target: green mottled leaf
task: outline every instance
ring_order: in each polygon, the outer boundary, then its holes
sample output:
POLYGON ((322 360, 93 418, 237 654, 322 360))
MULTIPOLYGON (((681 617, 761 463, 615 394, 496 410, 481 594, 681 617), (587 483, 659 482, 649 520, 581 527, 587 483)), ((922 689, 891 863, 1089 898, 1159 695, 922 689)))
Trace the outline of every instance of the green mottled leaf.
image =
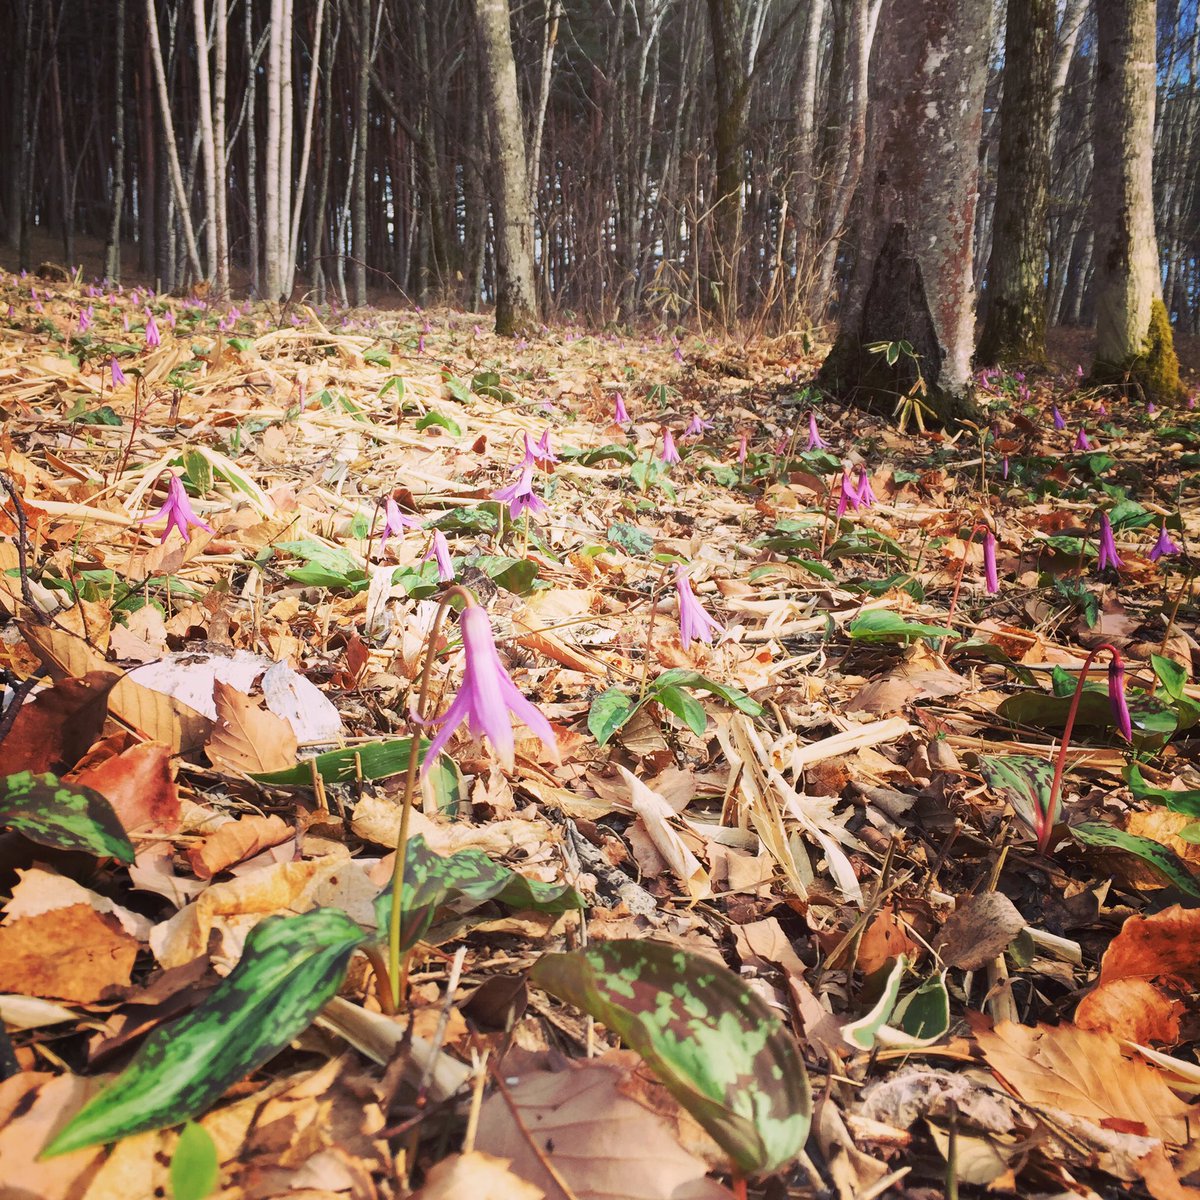
MULTIPOLYGON (((314 768, 326 784, 353 784, 359 776, 367 780, 380 780, 408 771, 410 738, 401 737, 329 751, 301 761, 292 768, 273 772, 253 774, 251 778, 263 783, 284 787, 308 787, 312 785, 312 772, 314 768)), ((425 777, 433 791, 439 811, 456 812, 464 800, 461 781, 456 765, 448 755, 442 754, 425 777)), ((427 738, 420 742, 421 759, 429 745, 427 738)))
POLYGON ((703 707, 696 699, 677 687, 667 686, 654 689, 654 698, 662 705, 681 719, 698 736, 703 736, 707 726, 707 715, 703 707))
POLYGON ((623 465, 628 465, 636 461, 637 457, 635 450, 631 446, 620 444, 608 444, 600 447, 586 450, 561 450, 560 455, 565 459, 573 459, 584 466, 592 467, 608 461, 613 461, 623 465))
POLYGON ((657 676, 649 688, 651 696, 663 688, 684 688, 710 692, 741 712, 753 718, 761 716, 764 710, 761 705, 736 687, 718 682, 698 672, 684 668, 673 668, 657 676))
POLYGON ((900 954, 888 968, 878 1000, 867 1013, 857 1020, 842 1026, 842 1036, 851 1045, 862 1050, 872 1049, 896 1006, 900 987, 907 964, 906 956, 900 954))
MULTIPOLYGON (((1025 691, 1006 698, 997 708, 998 714, 1011 722, 1042 729, 1059 730, 1064 729, 1071 702, 1071 695, 1057 695, 1040 691, 1025 691)), ((1178 723, 1174 712, 1157 698, 1142 694, 1129 694, 1127 700, 1135 739, 1141 744, 1162 744, 1177 729, 1178 723)), ((1087 683, 1082 691, 1076 721, 1078 727, 1114 730, 1115 722, 1105 685, 1087 683)), ((1069 682, 1073 693, 1074 678, 1069 682)))
POLYGON ((415 425, 415 429, 419 431, 435 426, 444 429, 454 437, 461 437, 462 433, 460 425, 451 418, 432 410, 418 420, 415 425))
POLYGON ((371 347, 363 352, 363 358, 366 363, 388 369, 391 367, 391 361, 389 356, 383 349, 376 347, 371 347))
POLYGON ((478 555, 467 559, 467 565, 476 568, 507 590, 516 594, 527 594, 538 574, 538 564, 531 559, 502 556, 478 555))
POLYGON ((955 636, 955 631, 949 628, 907 621, 896 614, 886 610, 873 609, 862 612, 846 627, 851 639, 869 642, 884 642, 896 639, 909 641, 920 638, 935 638, 955 636))
POLYGON ((1016 814, 1036 835, 1048 816, 1051 824, 1057 823, 1061 816, 1061 799, 1055 802, 1053 814, 1050 810, 1054 767, 1045 759, 1025 755, 991 756, 980 755, 979 760, 980 772, 988 786, 1006 799, 1016 814))
POLYGON ((618 687, 609 688, 594 699, 590 707, 587 721, 588 729, 600 746, 604 746, 614 733, 632 717, 638 706, 636 702, 618 687))
POLYGON ((634 939, 600 943, 572 953, 544 955, 531 970, 531 981, 603 1022, 644 1058, 670 1091, 720 1145, 742 1173, 770 1171, 794 1160, 803 1149, 811 1123, 811 1091, 796 1043, 761 997, 722 964, 664 943, 634 939))
POLYGON ((126 1068, 72 1118, 43 1151, 44 1158, 182 1122, 206 1112, 230 1086, 270 1059, 305 1029, 339 988, 353 950, 364 940, 362 930, 338 909, 320 909, 297 916, 273 916, 262 921, 249 933, 242 958, 228 977, 191 1013, 152 1032, 126 1068))
POLYGON ((630 555, 637 556, 649 554, 653 548, 654 540, 650 534, 635 526, 625 523, 614 523, 609 526, 607 533, 609 541, 630 555))
POLYGON ((1180 891, 1194 898, 1200 899, 1200 881, 1173 850, 1149 838, 1133 835, 1101 823, 1085 823, 1071 827, 1070 833, 1084 846, 1119 849, 1135 855, 1161 874, 1180 891))
POLYGON ((170 1180, 173 1200, 204 1200, 215 1191, 220 1180, 218 1153, 212 1138, 202 1126, 188 1122, 181 1131, 171 1163, 170 1180))
MULTIPOLYGON (((421 834, 409 839, 406 849, 402 904, 403 920, 400 943, 402 952, 411 949, 430 930, 439 909, 454 902, 459 912, 493 900, 514 910, 559 913, 583 907, 586 901, 570 886, 544 883, 529 879, 494 862, 480 850, 462 850, 448 856, 438 855, 429 848, 421 834)), ((387 929, 390 921, 392 888, 390 884, 377 898, 375 904, 377 926, 381 931, 387 929)))
POLYGON ((81 785, 64 783, 51 773, 40 774, 24 771, 5 777, 0 796, 0 824, 17 831, 36 843, 64 850, 81 851, 103 857, 110 856, 124 863, 133 863, 134 850, 117 815, 107 799, 97 791, 81 785))
POLYGON ((1130 764, 1126 776, 1132 795, 1139 799, 1146 799, 1162 805, 1170 810, 1194 817, 1200 817, 1200 790, 1174 790, 1156 787, 1150 784, 1145 780, 1136 764, 1130 764))

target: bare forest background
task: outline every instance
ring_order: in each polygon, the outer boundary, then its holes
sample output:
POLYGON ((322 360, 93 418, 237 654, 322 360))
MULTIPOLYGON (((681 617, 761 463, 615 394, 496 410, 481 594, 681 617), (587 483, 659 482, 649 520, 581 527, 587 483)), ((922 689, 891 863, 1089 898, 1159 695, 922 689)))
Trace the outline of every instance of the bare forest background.
MULTIPOLYGON (((523 0, 512 5, 462 0, 0 0, 6 36, 0 40, 0 208, 10 264, 33 270, 44 256, 116 280, 135 278, 166 291, 194 285, 270 299, 304 292, 317 301, 443 303, 470 310, 496 300, 503 222, 529 222, 539 313, 598 324, 639 320, 745 322, 773 331, 819 325, 833 316, 855 263, 872 78, 933 5, 885 0, 523 0), (516 101, 502 92, 505 64, 489 63, 489 24, 498 14, 509 26, 516 101), (505 116, 518 121, 525 186, 502 192, 505 116)), ((1092 177, 1094 150, 1120 116, 1096 106, 1098 22, 1091 0, 1013 0, 1007 16, 1029 29, 1048 12, 1053 31, 1047 78, 1025 75, 1014 86, 1045 92, 1050 167, 1043 247, 1046 316, 1050 324, 1089 325, 1096 319, 1096 248, 1092 177)), ((1162 0, 1157 6, 1157 93, 1153 119, 1153 195, 1164 304, 1177 333, 1200 333, 1199 42, 1195 0, 1162 0)), ((1003 5, 974 26, 987 46, 973 255, 983 328, 996 217, 1006 19, 1003 5)), ((1018 203, 1028 184, 1009 178, 1018 203)))

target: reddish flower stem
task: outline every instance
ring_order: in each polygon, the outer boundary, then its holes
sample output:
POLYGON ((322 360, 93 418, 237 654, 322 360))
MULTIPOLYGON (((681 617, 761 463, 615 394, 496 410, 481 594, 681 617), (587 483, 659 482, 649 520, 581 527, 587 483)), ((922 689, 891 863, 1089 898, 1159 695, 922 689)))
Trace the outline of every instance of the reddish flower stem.
POLYGON ((958 570, 947 617, 948 624, 953 621, 955 614, 970 546, 973 544, 976 534, 982 531, 986 535, 990 528, 985 523, 976 523, 973 527, 967 541, 962 560, 958 570))
POLYGON ((1056 760, 1047 813, 1039 814, 1038 845, 1039 852, 1046 853, 1054 826, 1054 816, 1059 805, 1059 797, 1065 765, 1066 756, 1082 693, 1088 671, 1096 655, 1106 649, 1117 663, 1122 663, 1122 655, 1111 643, 1103 643, 1092 650, 1087 656, 1079 673, 1064 729, 1060 747, 1056 760))

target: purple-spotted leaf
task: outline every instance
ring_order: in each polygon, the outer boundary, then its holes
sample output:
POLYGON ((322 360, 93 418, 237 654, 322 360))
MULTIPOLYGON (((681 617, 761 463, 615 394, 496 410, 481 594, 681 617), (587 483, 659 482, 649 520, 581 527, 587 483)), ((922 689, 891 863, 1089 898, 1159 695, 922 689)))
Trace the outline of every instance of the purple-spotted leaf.
POLYGON ((37 843, 63 850, 82 851, 98 856, 110 856, 125 864, 134 862, 134 849, 116 813, 107 799, 96 790, 74 783, 63 783, 54 774, 22 771, 0 780, 0 825, 7 826, 37 843))
POLYGON ((1038 836, 1048 822, 1052 827, 1061 817, 1061 800, 1056 801, 1051 812, 1051 795, 1054 772, 1053 766, 1048 760, 1026 755, 979 756, 979 770, 988 786, 1007 800, 1017 815, 1038 836))
POLYGON ((1180 891, 1194 898, 1200 898, 1200 880, 1191 871, 1184 860, 1170 848, 1152 839, 1118 830, 1100 822, 1088 822, 1072 827, 1070 831, 1072 836, 1085 846, 1117 849, 1133 854, 1149 865, 1180 891))
POLYGON ((765 1003, 730 970, 706 958, 663 943, 636 939, 601 943, 576 952, 544 955, 532 969, 531 978, 537 985, 584 1010, 610 1028, 642 1056, 676 1098, 729 1155, 737 1170, 747 1174, 772 1170, 795 1159, 804 1147, 811 1121, 811 1091, 797 1044, 765 1003))

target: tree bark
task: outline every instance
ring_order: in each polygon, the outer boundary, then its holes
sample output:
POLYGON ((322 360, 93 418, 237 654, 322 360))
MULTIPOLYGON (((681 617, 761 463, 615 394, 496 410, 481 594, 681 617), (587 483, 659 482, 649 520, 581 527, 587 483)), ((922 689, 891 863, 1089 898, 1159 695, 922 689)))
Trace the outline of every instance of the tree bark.
POLYGON ((820 372, 819 383, 834 394, 868 405, 905 394, 917 379, 917 365, 903 354, 892 368, 867 348, 873 343, 905 340, 915 349, 931 407, 943 423, 975 412, 970 393, 974 322, 972 243, 977 195, 978 151, 992 6, 989 0, 887 0, 880 20, 884 28, 905 30, 878 58, 872 84, 863 191, 857 230, 857 262, 845 302, 840 333, 820 372))
POLYGON ((986 317, 977 352, 978 363, 1014 362, 1040 363, 1045 361, 1046 301, 1046 271, 1050 161, 1051 77, 1055 40, 1056 0, 1008 0, 996 199, 993 216, 992 246, 987 272, 986 317))
POLYGON ((111 283, 119 283, 121 274, 121 226, 125 195, 125 92, 126 0, 117 0, 115 19, 115 39, 114 62, 115 79, 114 98, 114 130, 111 203, 109 228, 105 257, 105 277, 111 283))
POLYGON ((195 38, 197 77, 199 127, 204 174, 205 232, 205 251, 209 282, 215 282, 215 270, 218 253, 217 186, 216 150, 213 124, 212 95, 207 38, 207 18, 205 0, 193 0, 192 10, 195 38))
POLYGON ((491 131, 493 198, 496 220, 496 333, 510 336, 530 330, 537 324, 537 296, 535 287, 532 227, 522 112, 511 39, 508 0, 473 0, 487 91, 487 107, 491 131))
POLYGON ((1153 214, 1152 169, 1155 102, 1155 0, 1106 0, 1097 6, 1098 34, 1093 183, 1097 313, 1097 352, 1092 374, 1097 382, 1134 383, 1155 401, 1174 400, 1179 390, 1178 365, 1171 342, 1171 328, 1164 312, 1155 320, 1155 305, 1161 310, 1161 283, 1153 214))
POLYGON ((270 34, 266 80, 267 96, 267 121, 265 157, 263 252, 263 286, 265 296, 272 301, 280 299, 283 287, 283 269, 279 231, 281 224, 281 188, 282 93, 281 80, 284 46, 284 0, 271 0, 270 34))
POLYGON ((214 268, 214 292, 219 297, 225 297, 229 290, 229 256, 226 115, 228 53, 228 0, 214 0, 214 46, 213 113, 216 205, 216 260, 214 268))
POLYGON ((367 214, 366 193, 368 176, 367 164, 370 73, 372 36, 371 31, 371 0, 360 0, 358 18, 359 42, 356 123, 357 156, 355 163, 352 216, 354 305, 361 307, 367 304, 367 277, 366 270, 367 242, 367 214))

